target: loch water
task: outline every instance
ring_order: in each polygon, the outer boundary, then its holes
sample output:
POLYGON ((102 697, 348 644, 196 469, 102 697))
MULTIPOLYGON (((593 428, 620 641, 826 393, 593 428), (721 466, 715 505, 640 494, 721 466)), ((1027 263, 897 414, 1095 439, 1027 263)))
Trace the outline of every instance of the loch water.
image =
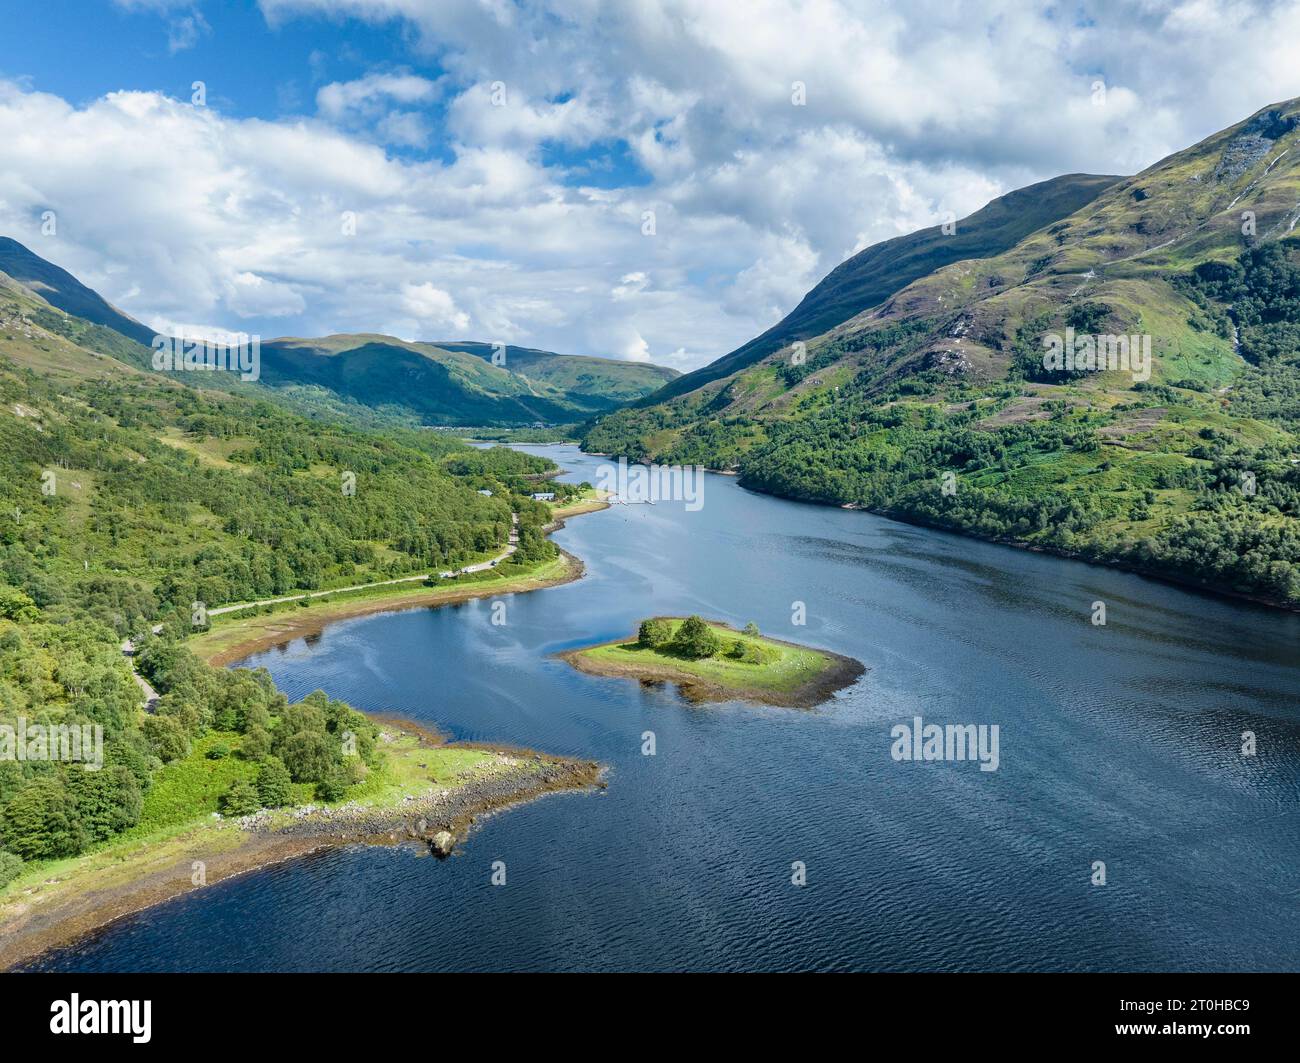
MULTIPOLYGON (((1300 970, 1300 617, 1123 573, 832 508, 805 505, 748 492, 727 476, 708 475, 700 509, 673 502, 620 506, 571 520, 554 540, 586 562, 586 577, 573 584, 505 598, 507 623, 493 625, 490 601, 361 617, 253 657, 292 700, 319 688, 364 710, 404 715, 462 740, 507 743, 603 761, 610 768, 605 792, 549 797, 488 819, 444 862, 413 846, 334 849, 212 886, 124 920, 32 966, 85 971, 747 970, 1300 970), (631 633, 646 615, 697 613, 856 657, 870 669, 856 685, 813 711, 686 702, 672 689, 577 673, 554 653, 631 633), (1000 765, 989 773, 970 762, 900 762, 891 757, 891 728, 920 716, 925 722, 999 725, 1000 765), (1245 731, 1256 734, 1257 755, 1241 755, 1245 731), (1095 601, 1107 604, 1106 626, 1091 623, 1095 601), (491 884, 493 862, 505 862, 506 885, 491 884), (654 732, 656 755, 642 755, 645 732, 654 732), (1105 862, 1106 885, 1094 885, 1095 862, 1105 862), (795 864, 806 868, 806 886, 792 885, 795 864), (807 625, 790 623, 801 602, 807 625)), ((595 480, 603 460, 568 447, 527 448, 558 460, 570 481, 595 480)))

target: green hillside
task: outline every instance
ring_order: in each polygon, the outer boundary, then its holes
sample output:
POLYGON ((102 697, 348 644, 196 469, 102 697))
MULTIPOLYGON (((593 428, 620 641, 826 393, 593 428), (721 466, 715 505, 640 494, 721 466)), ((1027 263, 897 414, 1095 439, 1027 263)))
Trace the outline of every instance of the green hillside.
POLYGON ((518 550, 481 579, 510 579, 552 564, 557 552, 542 532, 551 508, 528 497, 550 466, 541 459, 503 449, 478 451, 436 432, 393 429, 374 431, 327 419, 308 420, 274 400, 275 393, 230 394, 189 384, 197 376, 139 371, 76 341, 104 339, 102 327, 55 309, 24 287, 0 276, 0 724, 19 734, 23 725, 101 726, 103 771, 48 759, 0 759, 0 889, 16 875, 215 807, 231 813, 312 799, 341 800, 386 769, 373 724, 346 706, 318 694, 290 707, 264 674, 209 668, 185 648, 185 637, 207 625, 202 610, 309 590, 329 590, 458 567, 500 554, 518 517, 518 550), (135 663, 161 696, 148 713, 121 643, 129 637, 136 643, 135 663), (358 738, 358 757, 344 757, 339 736, 348 730, 358 738))
POLYGON ((404 411, 429 424, 506 426, 578 421, 643 397, 677 374, 673 371, 641 363, 562 355, 507 346, 504 365, 492 364, 493 345, 468 342, 445 344, 409 342, 382 335, 341 335, 314 339, 279 339, 262 343, 262 382, 270 386, 314 386, 342 399, 372 407, 404 411))
POLYGON ((1263 109, 1251 118, 1104 190, 1084 206, 1024 237, 1002 253, 955 261, 901 285, 878 304, 808 340, 806 361, 796 365, 788 345, 669 401, 614 413, 588 427, 583 442, 591 450, 738 470, 747 486, 788 496, 862 508, 1129 567, 1279 602, 1300 603, 1300 155, 1300 103, 1292 101, 1263 109), (1148 380, 1133 372, 1046 369, 1044 340, 1069 329, 1078 334, 1148 336, 1153 355, 1148 380))
MULTIPOLYGON (((569 355, 507 345, 504 350, 504 369, 539 386, 552 388, 564 393, 570 402, 587 407, 590 413, 604 412, 646 397, 681 375, 677 370, 642 362, 569 355)), ((492 344, 468 341, 436 341, 433 345, 443 350, 469 353, 490 362, 496 350, 492 344)))
MULTIPOLYGON (((360 334, 307 339, 283 338, 263 341, 261 375, 257 385, 245 385, 228 373, 193 377, 185 382, 213 390, 250 395, 269 387, 300 412, 387 424, 399 423, 505 427, 578 422, 649 395, 679 375, 675 370, 629 361, 565 355, 510 346, 504 365, 492 364, 493 345, 466 341, 444 344, 405 341, 386 335, 360 334)), ((82 348, 143 369, 150 369, 154 331, 122 313, 67 272, 10 238, 0 238, 0 288, 25 305, 28 316, 82 348)))
POLYGON ((338 335, 315 339, 278 339, 262 343, 262 383, 269 386, 311 385, 367 406, 400 408, 414 413, 426 424, 520 424, 572 420, 580 409, 566 402, 563 394, 554 388, 533 388, 527 381, 471 355, 380 335, 338 335))
POLYGON ((987 257, 1009 249, 1027 235, 1080 209, 1121 177, 1073 174, 1059 177, 1000 196, 975 213, 956 222, 952 232, 939 225, 872 245, 840 264, 802 299, 792 312, 764 333, 709 365, 679 378, 648 399, 654 403, 693 391, 707 383, 734 374, 795 341, 811 339, 879 303, 910 282, 942 266, 968 258, 987 257))

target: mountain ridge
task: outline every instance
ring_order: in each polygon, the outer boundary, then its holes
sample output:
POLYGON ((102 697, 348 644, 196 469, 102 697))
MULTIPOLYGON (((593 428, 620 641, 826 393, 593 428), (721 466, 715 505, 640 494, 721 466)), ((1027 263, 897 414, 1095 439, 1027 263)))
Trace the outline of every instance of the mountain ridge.
MULTIPOLYGON (((318 392, 327 395, 326 407, 339 412, 358 405, 398 417, 448 425, 519 425, 578 422, 644 396, 679 375, 676 370, 649 364, 507 346, 504 366, 493 363, 495 345, 462 340, 442 345, 372 333, 339 334, 313 338, 281 337, 261 341, 263 386, 291 390, 303 406, 320 406, 318 392)), ((139 369, 150 369, 155 331, 121 311, 66 270, 46 260, 14 239, 0 236, 0 279, 65 319, 48 319, 43 324, 82 346, 139 369)), ((229 389, 230 382, 212 375, 187 382, 229 389)))
POLYGON ((706 366, 684 375, 640 403, 646 405, 679 395, 744 368, 791 342, 810 338, 883 301, 901 285, 941 265, 1012 246, 1017 238, 1035 230, 1044 217, 1055 220, 1090 201, 1122 177, 1076 173, 1063 175, 1001 195, 972 214, 955 222, 951 235, 939 224, 868 246, 835 267, 784 318, 758 336, 706 366), (846 305, 858 307, 853 313, 845 313, 846 305))
POLYGON ((614 412, 583 427, 584 447, 643 460, 700 464, 739 472, 743 486, 794 498, 860 508, 1026 546, 1101 561, 1283 604, 1300 604, 1300 238, 1300 99, 1273 104, 1128 178, 1112 182, 1084 206, 1032 232, 999 254, 955 261, 899 285, 887 298, 807 340, 799 359, 788 345, 686 392, 614 412), (1149 379, 1111 369, 1059 369, 1044 357, 1050 340, 1068 335, 1099 344, 1108 337, 1135 335, 1153 351, 1149 379))

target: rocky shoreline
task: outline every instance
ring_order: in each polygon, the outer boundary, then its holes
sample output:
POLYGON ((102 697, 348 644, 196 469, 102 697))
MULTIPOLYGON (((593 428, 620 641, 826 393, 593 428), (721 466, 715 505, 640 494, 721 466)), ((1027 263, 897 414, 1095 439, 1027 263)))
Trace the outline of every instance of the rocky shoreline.
POLYGON ((603 770, 595 761, 569 761, 533 753, 496 752, 506 769, 465 783, 454 789, 434 788, 422 796, 409 796, 397 807, 362 806, 354 803, 331 807, 303 806, 292 811, 288 824, 265 810, 236 820, 241 830, 295 840, 316 840, 323 844, 380 844, 414 840, 425 842, 440 855, 449 855, 455 842, 463 839, 479 819, 495 811, 551 793, 604 787, 603 770))
POLYGON ((140 866, 127 880, 95 885, 76 893, 25 903, 0 926, 0 971, 17 969, 53 949, 69 946, 122 918, 207 886, 322 850, 350 845, 423 844, 439 857, 448 857, 482 819, 502 810, 554 793, 593 792, 604 788, 604 768, 596 762, 546 756, 534 752, 468 744, 494 753, 502 761, 500 769, 451 787, 436 787, 391 806, 365 806, 354 803, 331 807, 304 806, 285 813, 260 812, 245 817, 195 825, 191 842, 162 862, 148 859, 147 847, 138 855, 140 866), (194 867, 203 865, 204 882, 196 886, 194 867))

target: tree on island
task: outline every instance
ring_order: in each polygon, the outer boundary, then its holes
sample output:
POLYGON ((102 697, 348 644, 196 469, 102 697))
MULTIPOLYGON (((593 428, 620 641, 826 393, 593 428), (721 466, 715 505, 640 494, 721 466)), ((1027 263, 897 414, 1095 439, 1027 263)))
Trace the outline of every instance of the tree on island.
POLYGON ((691 615, 680 625, 672 644, 673 648, 684 656, 694 659, 702 659, 714 656, 721 648, 721 641, 715 632, 698 616, 691 615))
POLYGON ((639 628, 638 637, 641 645, 649 648, 656 649, 666 646, 672 641, 673 633, 671 622, 663 618, 651 618, 642 621, 639 628))

